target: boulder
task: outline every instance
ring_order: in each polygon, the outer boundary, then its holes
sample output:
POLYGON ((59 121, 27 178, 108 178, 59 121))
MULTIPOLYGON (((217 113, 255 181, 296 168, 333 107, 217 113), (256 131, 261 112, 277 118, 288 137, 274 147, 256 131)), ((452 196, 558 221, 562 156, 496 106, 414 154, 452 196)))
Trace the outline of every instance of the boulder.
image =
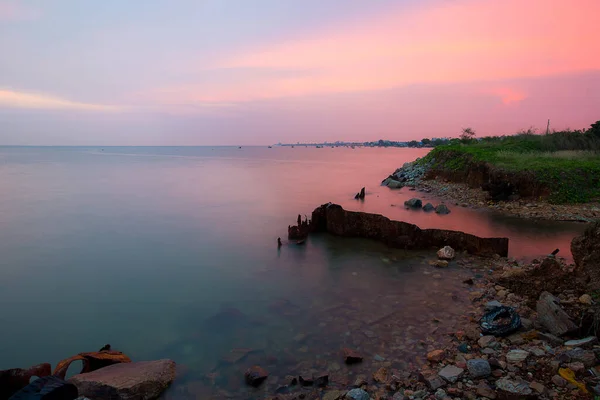
POLYGON ((536 308, 539 323, 553 335, 560 336, 577 329, 578 327, 570 318, 568 314, 559 305, 560 300, 548 292, 543 292, 537 302, 536 308))
POLYGON ((444 204, 441 204, 435 207, 435 212, 438 214, 443 214, 441 215, 449 214, 450 212, 449 208, 444 204))
POLYGON ((571 243, 571 250, 576 267, 576 275, 586 284, 588 291, 600 290, 600 220, 592 225, 580 236, 573 239, 571 243))
POLYGON ((25 369, 18 368, 5 370, 0 370, 0 399, 8 399, 11 395, 25 387, 30 383, 30 379, 35 376, 39 377, 39 378, 51 375, 51 365, 47 363, 44 363, 25 369))
POLYGON ((429 212, 434 210, 436 208, 430 203, 426 203, 423 207, 423 211, 429 212))
POLYGON ((175 377, 176 368, 175 361, 161 360, 114 364, 92 372, 76 375, 68 381, 77 387, 80 395, 95 399, 101 399, 108 398, 116 400, 146 400, 157 399, 161 394, 173 381, 175 377))
POLYGON ((504 257, 508 256, 508 238, 483 238, 457 231, 434 229, 421 229, 415 225, 404 222, 391 220, 381 215, 361 212, 346 211, 339 205, 329 203, 316 208, 313 212, 310 227, 311 232, 327 232, 335 235, 347 237, 359 237, 377 240, 391 247, 406 249, 428 249, 432 247, 450 246, 457 251, 464 251, 477 255, 492 255, 497 254, 504 257))
POLYGON ((244 377, 247 384, 254 387, 258 387, 265 381, 268 376, 268 372, 259 366, 252 366, 245 371, 244 377))
POLYGON ((390 179, 387 183, 386 187, 393 189, 398 189, 403 187, 404 185, 400 182, 396 180, 392 179, 390 179))
POLYGON ((411 208, 420 208, 422 207, 422 203, 421 199, 416 198, 412 198, 404 202, 404 205, 411 208))
POLYGON ((455 251, 452 247, 448 246, 444 246, 444 247, 439 250, 438 249, 437 255, 439 259, 444 260, 451 260, 455 258, 455 251))

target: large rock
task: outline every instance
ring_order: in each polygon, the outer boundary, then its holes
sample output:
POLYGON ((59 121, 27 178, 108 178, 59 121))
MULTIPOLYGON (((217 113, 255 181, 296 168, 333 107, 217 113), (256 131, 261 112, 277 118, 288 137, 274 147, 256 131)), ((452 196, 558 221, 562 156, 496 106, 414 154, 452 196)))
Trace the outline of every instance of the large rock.
POLYGON ((437 255, 440 260, 451 260, 455 258, 455 251, 452 247, 448 246, 444 246, 444 247, 439 250, 438 249, 437 255))
POLYGON ((404 202, 404 205, 411 208, 420 208, 422 207, 422 203, 421 199, 416 198, 412 198, 404 202))
POLYGON ((92 372, 76 375, 68 381, 77 387, 80 395, 85 396, 93 400, 99 399, 126 400, 149 400, 158 398, 161 394, 173 381, 175 377, 176 367, 175 362, 170 360, 158 360, 154 361, 147 361, 117 364, 105 367, 92 372))
MULTIPOLYGON (((252 366, 245 371, 244 377, 247 384, 254 387, 258 387, 266 380, 268 376, 268 372, 259 366, 252 366)), ((312 379, 313 381, 312 375, 310 378, 311 382, 310 384, 312 385, 312 379)), ((303 377, 300 377, 300 381, 302 382, 303 377)))
POLYGON ((600 290, 600 221, 588 227, 584 234, 573 239, 571 243, 571 250, 576 267, 576 274, 586 284, 589 291, 600 290))
POLYGON ((451 213, 450 212, 449 208, 444 204, 441 204, 435 207, 435 212, 438 214, 443 214, 441 215, 447 214, 451 213))
POLYGON ((30 379, 35 376, 39 377, 39 378, 51 375, 51 365, 47 363, 44 363, 25 369, 18 368, 5 370, 0 371, 0 400, 7 399, 13 394, 26 386, 30 383, 30 379))
POLYGON ((392 179, 391 179, 387 182, 386 186, 392 189, 398 189, 403 187, 404 185, 400 182, 396 180, 392 179))
POLYGON ((548 292, 542 292, 536 306, 536 310, 538 314, 538 322, 553 335, 559 336, 575 330, 579 327, 570 319, 570 317, 559 305, 560 300, 548 292))
POLYGON ((428 249, 432 247, 442 247, 448 245, 458 251, 466 251, 472 254, 481 255, 491 255, 498 254, 504 257, 508 255, 508 238, 483 238, 457 231, 433 229, 421 229, 415 225, 404 222, 391 220, 381 215, 359 212, 346 211, 339 205, 329 203, 316 208, 312 213, 311 232, 328 232, 335 235, 349 237, 359 237, 372 239, 380 241, 391 247, 407 249, 428 249))

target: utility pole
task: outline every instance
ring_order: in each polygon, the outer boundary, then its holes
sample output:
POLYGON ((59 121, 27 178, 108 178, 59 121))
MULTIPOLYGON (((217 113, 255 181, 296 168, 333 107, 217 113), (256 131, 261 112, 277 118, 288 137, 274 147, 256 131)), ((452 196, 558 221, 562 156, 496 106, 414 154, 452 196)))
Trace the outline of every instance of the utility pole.
POLYGON ((549 133, 550 119, 548 119, 547 126, 546 135, 550 134, 549 133))

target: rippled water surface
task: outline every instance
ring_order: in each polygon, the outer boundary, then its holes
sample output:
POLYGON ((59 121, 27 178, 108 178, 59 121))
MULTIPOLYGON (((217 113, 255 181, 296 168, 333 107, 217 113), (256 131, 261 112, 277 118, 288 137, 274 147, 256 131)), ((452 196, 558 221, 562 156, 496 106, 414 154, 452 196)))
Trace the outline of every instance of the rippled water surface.
MULTIPOLYGON (((136 360, 166 357, 176 360, 185 372, 171 396, 203 396, 223 388, 241 397, 248 396, 240 378, 247 364, 260 363, 280 377, 306 369, 330 370, 343 378, 348 372, 337 354, 341 346, 359 348, 369 358, 390 360, 396 368, 403 368, 421 358, 434 337, 442 337, 460 322, 458 309, 469 300, 461 281, 471 273, 453 266, 441 272, 428 265, 432 253, 395 250, 370 241, 322 235, 311 237, 304 247, 286 244, 287 225, 294 223, 298 213, 309 215, 316 206, 332 200, 348 209, 379 213, 425 227, 456 229, 484 236, 509 236, 512 257, 535 257, 559 247, 567 253, 569 240, 582 229, 581 225, 521 221, 453 205, 449 216, 404 210, 403 201, 419 193, 380 187, 379 182, 400 165, 427 153, 425 149, 229 147, 17 148, 0 148, 0 299, 0 369, 57 361, 82 351, 96 351, 107 342, 136 360), (363 185, 368 189, 364 202, 352 199, 363 185), (276 237, 284 238, 284 246, 278 251, 276 237)), ((275 389, 276 377, 262 390, 275 389)), ((368 363, 349 372, 358 374, 368 363)))

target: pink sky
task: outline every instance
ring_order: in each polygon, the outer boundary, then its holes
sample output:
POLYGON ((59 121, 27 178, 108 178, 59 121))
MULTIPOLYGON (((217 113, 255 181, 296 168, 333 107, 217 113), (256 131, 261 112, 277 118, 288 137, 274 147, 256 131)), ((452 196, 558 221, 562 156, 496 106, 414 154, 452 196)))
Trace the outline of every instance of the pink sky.
MULTIPOLYGON (((215 33, 209 34, 181 16, 170 23, 187 34, 179 37, 167 29, 157 32, 148 13, 110 30, 102 25, 76 39, 62 39, 55 47, 71 50, 65 57, 48 58, 19 72, 19 61, 27 51, 7 46, 24 41, 19 29, 54 18, 70 17, 33 7, 33 3, 0 0, 0 22, 12 26, 0 44, 3 54, 15 54, 12 65, 9 57, 0 63, 0 118, 8 118, 17 131, 34 128, 42 142, 55 140, 59 127, 31 125, 21 110, 59 113, 82 112, 81 126, 90 136, 74 135, 75 142, 101 142, 94 129, 98 120, 115 132, 125 125, 129 136, 116 135, 107 138, 129 144, 245 144, 311 140, 374 140, 384 137, 401 141, 426 136, 456 136, 462 126, 471 125, 482 134, 510 133, 534 125, 541 126, 548 117, 556 128, 583 128, 600 118, 600 36, 596 31, 600 5, 599 0, 480 0, 374 1, 371 8, 351 1, 354 13, 331 6, 330 13, 311 24, 320 4, 316 1, 303 2, 303 6, 284 6, 282 17, 269 14, 270 0, 258 0, 253 21, 273 28, 273 34, 253 37, 258 28, 252 25, 247 31, 226 18, 232 18, 234 1, 208 1, 199 8, 202 18, 215 20, 215 33), (134 127, 145 117, 162 121, 151 134, 152 142, 134 127), (65 77, 63 86, 39 77, 61 76, 61 66, 65 77), (15 72, 2 81, 3 69, 15 72), (144 38, 145 28, 157 36, 144 38), (280 18, 290 18, 289 24, 278 24, 280 18)), ((0 139, 20 141, 4 133, 0 139)))

